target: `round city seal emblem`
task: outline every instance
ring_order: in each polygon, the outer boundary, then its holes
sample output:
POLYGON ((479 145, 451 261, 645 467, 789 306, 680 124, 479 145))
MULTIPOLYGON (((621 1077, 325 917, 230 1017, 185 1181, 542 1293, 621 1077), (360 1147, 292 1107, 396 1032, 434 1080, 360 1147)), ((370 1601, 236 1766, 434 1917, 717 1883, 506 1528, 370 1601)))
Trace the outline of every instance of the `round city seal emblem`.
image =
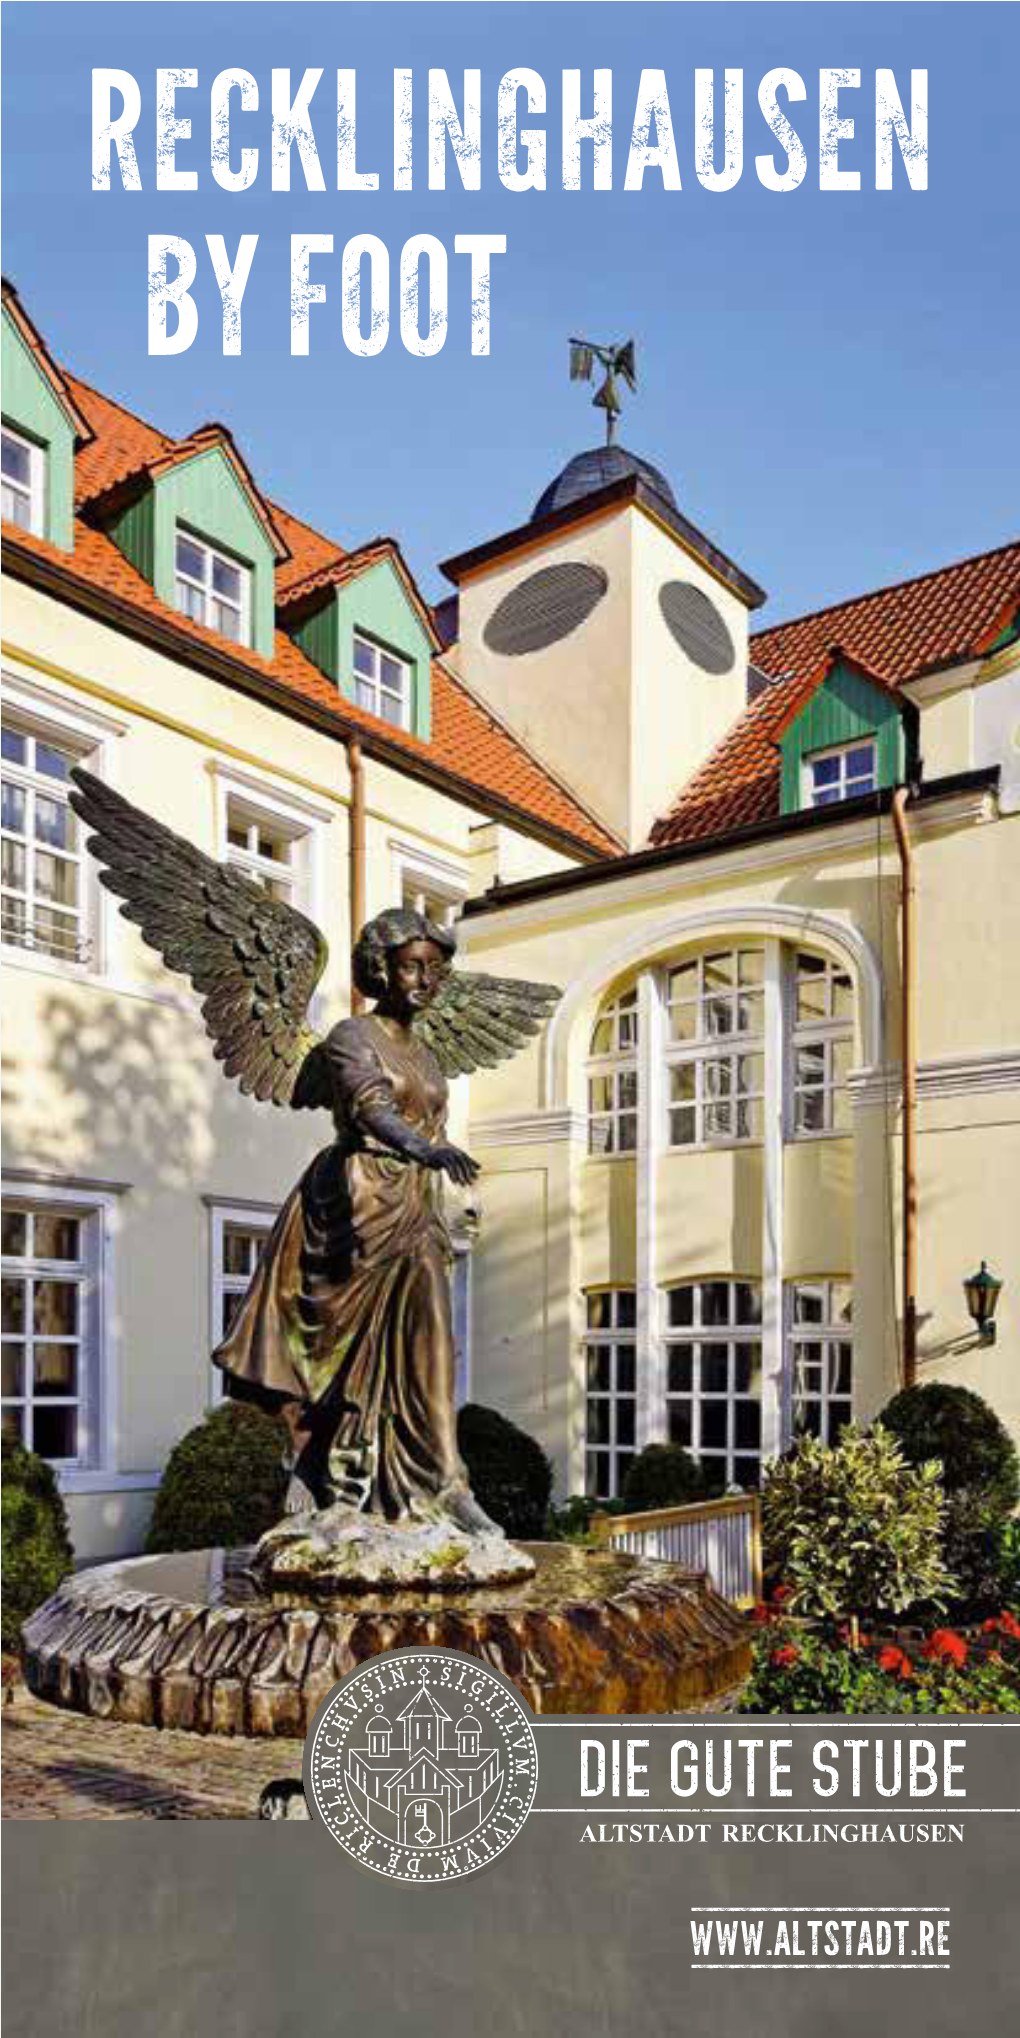
POLYGON ((487 1868, 519 1834, 533 1803, 537 1785, 537 1748, 529 1708, 509 1681, 475 1658, 439 1647, 400 1650, 374 1658, 338 1682, 319 1709, 305 1742, 305 1790, 312 1813, 358 1866, 403 1882, 434 1883, 461 1878, 487 1868))

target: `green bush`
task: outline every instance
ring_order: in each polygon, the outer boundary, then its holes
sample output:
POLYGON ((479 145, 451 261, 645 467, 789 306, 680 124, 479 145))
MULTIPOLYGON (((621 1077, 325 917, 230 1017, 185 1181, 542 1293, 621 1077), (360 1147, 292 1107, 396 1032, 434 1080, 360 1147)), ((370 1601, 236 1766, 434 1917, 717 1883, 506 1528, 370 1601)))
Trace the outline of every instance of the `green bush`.
POLYGON ((907 1461, 915 1465, 937 1458, 942 1465, 942 1484, 947 1494, 965 1490, 983 1494, 1004 1519, 1011 1514, 1020 1499, 1020 1461, 1010 1435, 994 1411, 975 1392, 960 1386, 933 1382, 901 1391, 891 1400, 878 1420, 897 1439, 907 1461))
POLYGON ((593 1517, 597 1514, 613 1515, 627 1512, 623 1499, 600 1500, 587 1495, 575 1494, 569 1496, 561 1505, 551 1508, 547 1519, 546 1532, 550 1539, 577 1542, 590 1542, 595 1540, 592 1528, 593 1517))
POLYGON ((486 1513, 510 1536, 526 1540, 543 1538, 553 1481, 552 1465, 536 1441, 497 1411, 475 1404, 465 1404, 458 1414, 458 1443, 475 1497, 486 1513))
POLYGON ((628 1511, 642 1512, 685 1505, 703 1499, 706 1491, 705 1477, 699 1464, 684 1448, 676 1444, 655 1443, 647 1446, 632 1459, 624 1481, 623 1496, 625 1507, 628 1511))
POLYGON ((4 1650, 17 1650, 24 1621, 49 1597, 72 1568, 73 1558, 66 1511, 52 1467, 14 1440, 4 1436, 2 1447, 2 1493, 0 1499, 3 1580, 2 1643, 4 1650))
POLYGON ((973 1391, 951 1384, 930 1383, 899 1392, 884 1411, 880 1421, 898 1440, 905 1457, 912 1465, 937 1458, 942 1468, 942 1484, 947 1497, 942 1546, 946 1566, 953 1573, 960 1602, 972 1607, 1001 1603, 1005 1527, 1020 1495, 1020 1463, 1011 1437, 993 1410, 973 1391))
POLYGON ((833 1448, 808 1435, 767 1471, 761 1498, 765 1577, 790 1589, 790 1604, 798 1614, 833 1618, 900 1613, 921 1602, 943 1605, 954 1584, 940 1553, 945 1506, 937 1465, 908 1466, 895 1440, 878 1423, 869 1433, 852 1424, 833 1448))
POLYGON ((282 1464, 287 1434, 281 1421, 251 1406, 227 1400, 213 1410, 175 1446, 170 1455, 157 1496, 146 1545, 148 1553, 252 1544, 283 1516, 287 1476, 282 1464))

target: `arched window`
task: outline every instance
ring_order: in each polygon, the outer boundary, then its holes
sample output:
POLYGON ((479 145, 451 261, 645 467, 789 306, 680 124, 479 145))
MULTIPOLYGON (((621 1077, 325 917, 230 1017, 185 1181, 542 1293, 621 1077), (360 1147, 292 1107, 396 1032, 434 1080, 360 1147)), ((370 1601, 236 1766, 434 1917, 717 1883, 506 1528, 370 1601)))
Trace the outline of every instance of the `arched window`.
POLYGON ((588 1095, 589 1115, 589 1152, 598 1155, 635 1152, 637 1145, 638 1076, 637 1071, 638 1026, 638 992, 635 984, 602 1006, 592 1030, 589 1051, 588 1095))
POLYGON ((668 1144, 673 1147, 757 1141, 761 1138, 764 1076, 763 949, 758 946, 702 953, 668 969, 666 991, 667 1045, 668 1144))

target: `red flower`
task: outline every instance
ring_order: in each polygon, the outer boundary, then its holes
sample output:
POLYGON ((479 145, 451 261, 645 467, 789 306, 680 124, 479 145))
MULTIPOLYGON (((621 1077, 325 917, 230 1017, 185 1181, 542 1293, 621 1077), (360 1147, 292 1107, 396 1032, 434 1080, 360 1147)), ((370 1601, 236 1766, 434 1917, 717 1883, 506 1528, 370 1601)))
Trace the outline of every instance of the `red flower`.
POLYGON ((1020 1621, 1008 1610, 1001 1615, 998 1624, 1000 1631, 1012 1639, 1020 1641, 1020 1621))
POLYGON ((774 1667, 785 1668, 793 1667, 800 1659, 800 1650, 792 1644, 785 1644, 771 1652, 770 1662, 774 1667))
POLYGON ((774 1603, 782 1604, 793 1597, 794 1588, 790 1584, 781 1583, 775 1586, 771 1595, 774 1603))
POLYGON ((914 1672, 914 1667, 912 1662, 908 1657, 904 1656, 899 1669, 899 1675, 902 1681, 910 1680, 913 1676, 914 1672))
POLYGON ((961 1667, 965 1664, 968 1654, 968 1646, 964 1638, 952 1631, 939 1629, 933 1632, 924 1646, 922 1654, 927 1658, 946 1661, 961 1667))
POLYGON ((757 1603, 753 1610, 752 1619, 755 1624, 760 1626, 769 1625, 773 1617, 769 1607, 763 1603, 757 1603))
POLYGON ((878 1657, 878 1665, 881 1670, 890 1674, 902 1674, 904 1665, 910 1666, 902 1649, 892 1644, 886 1644, 881 1650, 878 1657))

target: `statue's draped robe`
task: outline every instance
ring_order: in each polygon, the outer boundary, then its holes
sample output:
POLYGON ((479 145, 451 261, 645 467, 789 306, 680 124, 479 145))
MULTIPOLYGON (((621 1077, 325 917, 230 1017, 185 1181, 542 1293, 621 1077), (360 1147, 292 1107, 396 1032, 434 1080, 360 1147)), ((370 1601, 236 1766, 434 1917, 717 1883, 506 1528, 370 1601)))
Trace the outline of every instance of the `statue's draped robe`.
POLYGON ((399 1039, 372 1015, 341 1021, 326 1040, 337 1139, 316 1157, 278 1216, 246 1296, 213 1361, 228 1374, 230 1391, 285 1410, 294 1441, 295 1469, 320 1506, 343 1499, 393 1520, 431 1510, 440 1496, 467 1483, 457 1449, 453 1403, 454 1357, 448 1278, 450 1243, 440 1209, 440 1174, 422 1164, 428 1147, 445 1136, 447 1085, 432 1051, 411 1036, 399 1039))

